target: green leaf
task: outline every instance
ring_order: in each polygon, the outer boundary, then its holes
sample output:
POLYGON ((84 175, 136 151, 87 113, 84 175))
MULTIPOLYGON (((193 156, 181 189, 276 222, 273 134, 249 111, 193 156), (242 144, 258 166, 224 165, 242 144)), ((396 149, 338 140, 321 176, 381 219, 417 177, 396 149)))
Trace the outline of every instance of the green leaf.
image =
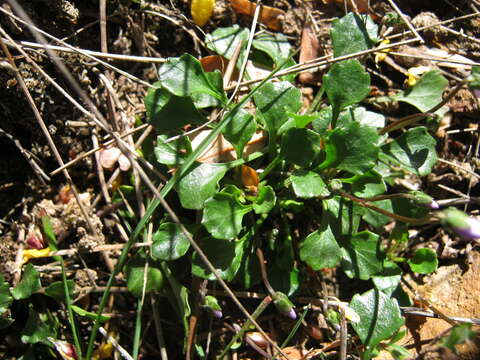
MULTIPOLYGON (((207 76, 202 67, 200 62, 190 54, 185 54, 178 58, 171 58, 159 68, 159 78, 161 86, 176 96, 184 98, 191 97, 196 106, 201 108, 214 106, 218 106, 226 102, 227 99, 222 87, 219 86, 218 81, 213 79, 211 74, 207 76)), ((221 74, 213 75, 217 78, 221 74)))
POLYGON ((235 196, 227 193, 218 193, 206 201, 201 223, 204 225, 207 230, 214 238, 230 240, 235 238, 240 232, 242 228, 242 222, 243 216, 252 210, 252 206, 245 205, 241 204, 235 196))
POLYGON ((4 275, 0 274, 0 315, 1 315, 7 311, 9 307, 13 300, 11 296, 10 297, 9 283, 5 281, 3 276, 4 275))
MULTIPOLYGON (((365 351, 366 355, 371 351, 383 340, 387 339, 397 332, 404 322, 397 302, 378 290, 372 289, 361 295, 357 294, 353 297, 349 305, 360 317, 360 322, 351 324, 362 342, 366 347, 365 351)), ((363 355, 362 359, 371 359, 363 355)))
POLYGON ((476 90, 480 89, 480 66, 472 66, 471 73, 471 74, 468 79, 468 83, 470 88, 476 90))
POLYGON ((358 231, 361 215, 365 209, 357 204, 338 196, 334 196, 332 199, 323 200, 323 204, 326 209, 327 221, 337 240, 340 236, 345 235, 350 236, 358 231))
MULTIPOLYGON (((125 265, 125 273, 127 281, 127 288, 135 297, 141 297, 144 289, 145 266, 146 262, 145 258, 141 255, 137 254, 125 265)), ((156 268, 153 262, 149 262, 148 269, 146 275, 145 293, 161 290, 164 282, 163 275, 160 269, 156 268)))
MULTIPOLYGON (((188 319, 191 313, 191 309, 189 303, 189 293, 187 288, 179 283, 175 278, 172 273, 166 262, 162 262, 161 267, 166 278, 170 286, 171 291, 167 291, 168 297, 171 303, 177 314, 179 320, 183 325, 185 334, 189 334, 189 324, 188 319)), ((185 335, 184 340, 184 349, 186 345, 187 338, 185 335)))
POLYGON ((224 165, 218 164, 196 163, 187 174, 180 179, 177 186, 177 190, 182 207, 189 209, 202 209, 206 200, 214 195, 217 191, 217 187, 218 183, 226 173, 227 169, 224 165))
POLYGON ((321 196, 328 196, 330 193, 326 185, 318 173, 310 171, 303 169, 296 169, 290 177, 292 183, 292 187, 296 196, 302 198, 309 198, 321 196))
POLYGON ((46 341, 48 337, 56 337, 56 327, 52 320, 45 314, 39 313, 33 309, 32 305, 30 303, 27 322, 25 326, 21 332, 21 341, 26 344, 34 344, 39 342, 46 341))
POLYGON ((318 230, 307 236, 300 246, 300 259, 305 262, 314 270, 319 270, 336 266, 342 257, 342 252, 329 226, 328 226, 323 230, 318 230))
POLYGON ((378 34, 378 27, 368 15, 360 15, 352 13, 349 13, 342 18, 334 20, 331 29, 331 35, 334 57, 337 57, 370 49, 378 42, 377 36, 378 34))
POLYGON ((264 121, 267 127, 270 136, 275 136, 278 130, 288 119, 288 112, 295 113, 299 111, 302 105, 301 96, 301 91, 288 82, 282 81, 284 82, 269 82, 262 86, 253 96, 255 102, 257 106, 258 113, 264 121))
POLYGON ((336 119, 338 113, 347 106, 358 103, 366 97, 370 92, 370 77, 358 60, 354 59, 346 60, 332 65, 327 74, 323 78, 324 83, 328 99, 333 108, 334 119, 336 119))
MULTIPOLYGON (((412 206, 410 199, 400 198, 395 198, 390 200, 384 200, 372 202, 372 206, 373 205, 387 211, 395 213, 402 216, 419 219, 425 216, 428 212, 428 210, 424 208, 416 206, 412 206)), ((368 209, 364 209, 363 219, 370 224, 376 228, 381 227, 391 221, 391 218, 385 215, 379 213, 373 210, 368 209)))
POLYGON ((382 176, 372 171, 369 171, 361 175, 357 175, 347 180, 352 184, 351 190, 354 195, 359 197, 366 198, 371 197, 382 194, 387 190, 385 182, 383 180, 382 176))
POLYGON ((381 148, 383 153, 387 159, 407 170, 412 172, 420 176, 424 176, 430 173, 437 160, 437 157, 435 149, 436 141, 427 131, 426 127, 416 127, 409 130, 381 148))
POLYGON ((288 161, 294 164, 304 167, 309 167, 316 160, 320 153, 320 135, 311 130, 303 128, 291 128, 284 134, 280 154, 282 156, 288 161))
MULTIPOLYGON (((80 316, 85 317, 93 321, 97 320, 97 313, 95 312, 91 312, 87 311, 82 308, 75 305, 71 305, 73 311, 80 316)), ((100 315, 99 320, 102 323, 109 320, 112 317, 104 315, 100 315)))
MULTIPOLYGON (((283 68, 286 68, 294 65, 297 63, 292 59, 291 59, 285 63, 284 62, 289 59, 292 51, 292 47, 285 35, 278 33, 272 34, 264 33, 257 36, 253 41, 252 46, 256 49, 260 50, 266 53, 273 61, 276 67, 284 63, 283 68)), ((287 75, 284 79, 289 81, 295 78, 296 74, 291 75, 287 75)))
POLYGON ((383 269, 384 254, 380 248, 380 239, 378 235, 369 231, 363 231, 352 236, 349 243, 344 245, 342 249, 343 254, 343 258, 341 262, 342 268, 348 277, 353 278, 357 278, 362 280, 366 280, 383 269))
POLYGON ((362 126, 357 123, 350 123, 344 128, 338 128, 332 131, 327 139, 326 146, 326 160, 320 165, 320 169, 322 169, 334 167, 338 169, 347 171, 351 173, 361 175, 375 166, 378 157, 379 149, 378 145, 379 137, 375 129, 368 126, 362 126))
POLYGON ((205 117, 200 113, 190 97, 181 97, 173 95, 163 88, 158 89, 150 88, 147 93, 144 99, 145 107, 147 112, 148 122, 155 128, 158 133, 167 133, 189 124, 202 124, 206 122, 205 117))
POLYGON ((154 149, 155 156, 158 162, 162 164, 178 166, 182 164, 187 154, 187 149, 188 149, 186 137, 181 137, 180 139, 172 141, 167 143, 166 141, 168 137, 165 135, 159 135, 157 138, 157 144, 154 149))
POLYGON ((249 36, 249 29, 241 28, 237 25, 233 25, 232 27, 220 28, 205 36, 205 43, 207 48, 213 52, 226 58, 230 60, 236 48, 243 42, 245 47, 249 36))
POLYGON ((384 261, 384 267, 382 272, 378 275, 372 276, 372 280, 376 288, 384 293, 389 296, 391 296, 398 286, 400 282, 402 274, 402 270, 395 263, 388 261, 384 261))
POLYGON ((11 292, 12 295, 15 300, 26 299, 32 294, 37 291, 41 288, 40 278, 39 274, 32 264, 28 263, 25 267, 23 275, 21 281, 17 285, 11 292))
POLYGON ((413 358, 413 355, 404 347, 400 345, 396 344, 389 344, 386 349, 392 355, 394 359, 399 360, 405 360, 413 358))
POLYGON ((233 146, 236 152, 238 158, 241 158, 243 154, 243 150, 245 146, 252 137, 255 132, 257 128, 257 123, 253 120, 253 116, 248 112, 242 109, 234 114, 231 121, 225 127, 222 132, 226 140, 230 142, 233 146))
MULTIPOLYGON (((232 281, 241 265, 245 244, 249 242, 244 240, 247 238, 245 237, 237 241, 220 240, 209 237, 204 239, 199 242, 199 245, 202 249, 207 257, 219 273, 221 278, 227 281, 232 281)), ((198 277, 212 281, 216 279, 214 275, 205 265, 196 252, 194 252, 192 260, 192 274, 198 277)))
POLYGON ((313 130, 322 136, 326 135, 330 124, 332 121, 333 116, 332 111, 332 106, 327 106, 319 111, 316 118, 312 121, 312 126, 313 130))
POLYGON ((428 274, 433 272, 437 269, 438 265, 438 261, 437 257, 436 252, 431 249, 427 248, 420 248, 422 249, 417 249, 413 257, 407 261, 409 266, 410 266, 411 270, 417 273, 422 274, 428 274))
POLYGON ((395 100, 407 103, 412 105, 422 112, 428 111, 442 101, 442 94, 448 84, 448 80, 437 70, 433 70, 424 74, 411 89, 398 93, 394 98, 395 100))
POLYGON ((364 126, 368 126, 376 128, 383 128, 385 125, 385 116, 374 112, 368 111, 363 107, 356 107, 352 106, 341 112, 337 121, 337 127, 345 126, 351 122, 357 122, 364 126))
POLYGON ((272 187, 268 185, 263 185, 261 183, 258 189, 258 194, 256 198, 254 203, 252 204, 254 212, 257 214, 268 214, 272 209, 275 205, 276 201, 276 196, 274 191, 272 187))
POLYGON ((164 260, 168 261, 175 260, 183 256, 188 250, 190 246, 189 240, 182 230, 179 224, 167 222, 160 225, 158 229, 153 235, 153 242, 151 252, 152 258, 156 260, 164 260))
MULTIPOLYGON (((64 301, 65 299, 65 292, 64 285, 62 281, 58 281, 51 283, 45 290, 45 295, 46 295, 53 298, 58 301, 64 301)), ((67 284, 68 292, 70 296, 70 298, 73 298, 74 292, 75 284, 73 280, 67 280, 67 284)))
POLYGON ((456 345, 464 344, 463 343, 468 340, 473 340, 477 335, 471 328, 471 324, 465 323, 455 326, 448 336, 441 341, 441 346, 447 347, 451 350, 456 354, 458 353, 456 347, 456 345))
POLYGON ((43 233, 47 238, 50 250, 54 251, 58 250, 56 236, 51 223, 50 219, 48 215, 46 215, 41 217, 42 225, 42 229, 43 233))

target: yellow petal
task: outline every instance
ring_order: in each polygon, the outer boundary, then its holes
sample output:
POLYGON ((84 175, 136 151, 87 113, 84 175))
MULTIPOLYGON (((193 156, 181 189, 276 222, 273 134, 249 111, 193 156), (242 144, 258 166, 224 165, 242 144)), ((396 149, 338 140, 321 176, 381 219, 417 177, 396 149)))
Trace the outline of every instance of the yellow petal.
POLYGON ((39 258, 46 257, 50 256, 50 252, 51 252, 49 248, 39 250, 35 249, 28 249, 23 251, 23 263, 27 263, 30 259, 35 258, 39 258))
POLYGON ((215 4, 215 0, 192 0, 191 5, 191 14, 194 21, 196 25, 200 26, 204 26, 208 22, 212 15, 215 4))

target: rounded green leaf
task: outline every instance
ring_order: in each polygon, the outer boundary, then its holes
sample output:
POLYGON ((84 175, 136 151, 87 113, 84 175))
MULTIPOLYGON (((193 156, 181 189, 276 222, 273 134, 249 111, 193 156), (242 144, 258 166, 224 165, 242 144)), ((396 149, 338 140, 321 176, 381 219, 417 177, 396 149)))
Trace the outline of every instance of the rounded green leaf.
POLYGON ((377 234, 367 231, 363 231, 350 237, 350 243, 345 245, 342 249, 343 254, 343 258, 341 262, 342 268, 348 277, 353 278, 358 278, 362 280, 367 280, 373 275, 379 273, 383 268, 383 263, 385 255, 380 248, 380 238, 377 234))
POLYGON ((431 249, 427 248, 422 248, 417 250, 412 258, 407 261, 412 271, 421 274, 428 274, 433 272, 437 269, 438 265, 438 261, 437 257, 436 252, 431 249))
MULTIPOLYGON (((145 267, 146 260, 141 255, 137 255, 130 260, 125 267, 125 271, 127 282, 127 288, 135 297, 141 297, 144 289, 145 267)), ((158 291, 162 289, 164 281, 164 279, 162 271, 153 265, 155 264, 149 263, 148 269, 146 275, 145 293, 152 291, 158 291)))
POLYGON ((242 41, 246 45, 249 35, 249 29, 241 28, 237 25, 233 25, 232 27, 218 28, 210 34, 205 35, 205 43, 207 48, 215 53, 224 57, 230 59, 235 51, 238 45, 242 44, 242 41))
POLYGON ((30 303, 28 313, 28 318, 24 328, 22 329, 21 334, 21 341, 26 344, 33 344, 46 341, 48 337, 56 337, 58 324, 54 322, 51 315, 50 316, 45 313, 40 313, 34 310, 32 305, 30 303))
POLYGON ((387 190, 385 182, 383 180, 382 176, 372 171, 368 171, 362 175, 357 175, 350 179, 349 179, 352 185, 352 193, 356 196, 366 198, 371 197, 382 194, 387 190))
POLYGON ((304 198, 308 198, 320 196, 326 196, 330 193, 326 185, 318 173, 302 169, 297 169, 291 174, 290 178, 294 192, 297 197, 304 198))
POLYGON ((180 179, 177 186, 177 190, 182 206, 188 209, 202 209, 206 200, 214 195, 217 191, 217 187, 218 183, 226 173, 227 169, 224 165, 218 164, 196 163, 187 174, 180 179))
POLYGON ((222 87, 220 87, 216 78, 221 74, 207 76, 202 67, 200 62, 196 58, 189 54, 185 54, 178 58, 170 58, 159 68, 159 78, 161 86, 168 91, 178 97, 191 97, 197 107, 202 107, 217 106, 226 101, 226 96, 222 87))
POLYGON ((152 258, 159 260, 175 260, 183 256, 188 250, 190 246, 190 243, 187 237, 183 232, 179 224, 173 223, 163 223, 153 235, 153 241, 151 253, 152 258))
POLYGON ((268 185, 260 185, 259 187, 257 196, 254 203, 252 205, 254 210, 256 214, 268 214, 272 209, 275 205, 276 201, 276 196, 274 191, 272 187, 268 185))
POLYGON ((21 280, 11 292, 13 298, 17 300, 24 299, 28 298, 32 294, 37 291, 41 288, 40 277, 38 272, 30 262, 25 267, 21 280))
POLYGON ((405 169, 414 173, 420 176, 424 176, 430 173, 437 160, 437 156, 435 148, 436 142, 434 138, 430 135, 425 127, 416 127, 409 130, 381 148, 384 156, 389 160, 405 169))
POLYGON ((370 77, 358 60, 354 59, 350 59, 334 64, 323 78, 327 96, 331 105, 337 113, 342 109, 349 105, 357 103, 364 99, 370 92, 370 77))
POLYGON ((257 112, 264 121, 267 126, 270 136, 275 136, 278 129, 289 119, 288 112, 295 113, 299 111, 302 105, 301 96, 301 91, 289 82, 283 81, 281 82, 269 82, 265 84, 253 95, 257 108, 257 112))
POLYGON ((321 169, 330 168, 334 167, 338 169, 347 171, 354 174, 362 175, 375 166, 378 158, 379 148, 378 143, 379 137, 375 129, 369 126, 363 126, 353 121, 344 128, 337 128, 331 132, 327 139, 326 148, 326 159, 320 166, 321 169))
POLYGON ((244 215, 253 209, 251 206, 241 204, 235 196, 227 193, 218 193, 206 201, 201 222, 212 236, 217 239, 223 239, 230 240, 235 238, 240 232, 242 228, 242 220, 244 215))
POLYGON ((6 312, 10 305, 13 300, 11 296, 10 295, 9 285, 4 279, 3 275, 1 273, 0 276, 0 315, 1 315, 5 312, 6 312))
POLYGON ((166 135, 159 135, 157 138, 157 143, 154 149, 155 156, 158 162, 162 164, 178 166, 182 164, 186 156, 186 151, 187 147, 186 143, 186 139, 187 138, 183 137, 177 140, 166 143, 167 137, 166 135))
MULTIPOLYGON (((45 295, 49 296, 53 298, 58 301, 64 301, 66 297, 65 296, 65 289, 64 285, 62 281, 56 281, 52 283, 45 289, 45 295)), ((70 298, 73 298, 74 294, 74 290, 75 284, 73 280, 67 280, 67 287, 70 298)))
POLYGON ((342 257, 342 252, 329 226, 323 231, 318 230, 308 235, 301 245, 300 250, 300 259, 305 262, 314 270, 319 270, 336 266, 342 257))
MULTIPOLYGON (((352 299, 349 306, 360 316, 360 321, 356 323, 351 324, 362 342, 366 347, 365 352, 369 353, 383 340, 387 339, 397 332, 401 325, 405 322, 401 315, 400 309, 396 300, 390 298, 382 292, 374 289, 372 289, 361 295, 357 294, 352 299)), ((369 358, 365 356, 362 358, 369 358)))
POLYGON ((236 152, 238 158, 242 157, 244 147, 252 137, 255 132, 257 128, 257 125, 253 118, 253 116, 245 110, 241 109, 234 114, 231 120, 222 131, 225 138, 228 141, 232 144, 236 152))
MULTIPOLYGON (((210 237, 200 240, 199 245, 216 270, 220 273, 220 277, 226 281, 230 281, 234 278, 240 267, 245 247, 248 242, 243 239, 236 241, 219 240, 210 237)), ((206 266, 195 251, 192 258, 192 274, 198 277, 209 280, 216 280, 214 275, 206 266)))
POLYGON ((331 31, 332 44, 334 53, 334 57, 337 57, 349 54, 366 50, 374 46, 377 41, 378 27, 368 15, 361 15, 353 13, 349 13, 342 18, 333 21, 331 31))
POLYGON ((320 135, 317 133, 311 130, 303 128, 291 128, 284 134, 280 154, 288 161, 299 166, 308 167, 316 160, 320 152, 320 135))

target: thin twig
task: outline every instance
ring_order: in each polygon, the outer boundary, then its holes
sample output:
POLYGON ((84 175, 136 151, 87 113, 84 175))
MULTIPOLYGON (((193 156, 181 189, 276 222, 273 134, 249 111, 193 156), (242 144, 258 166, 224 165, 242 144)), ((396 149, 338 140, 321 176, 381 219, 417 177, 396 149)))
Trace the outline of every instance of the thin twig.
POLYGON ((480 178, 480 175, 469 169, 467 169, 458 164, 455 163, 447 160, 441 159, 443 158, 438 158, 438 161, 449 165, 457 168, 475 177, 480 178))
POLYGON ((413 25, 409 20, 403 13, 393 0, 388 0, 388 1, 395 11, 402 19, 408 27, 410 30, 420 42, 422 44, 426 43, 425 42, 421 36, 419 34, 413 25))

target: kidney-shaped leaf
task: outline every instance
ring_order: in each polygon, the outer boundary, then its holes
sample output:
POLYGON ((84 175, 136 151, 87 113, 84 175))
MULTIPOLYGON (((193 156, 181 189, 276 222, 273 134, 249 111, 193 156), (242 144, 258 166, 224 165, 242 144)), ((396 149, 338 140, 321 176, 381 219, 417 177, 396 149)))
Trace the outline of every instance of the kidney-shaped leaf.
POLYGON ((270 212, 275 205, 276 201, 276 196, 274 191, 272 187, 268 185, 260 185, 259 187, 257 196, 252 206, 256 214, 266 214, 270 212))
POLYGON ((317 173, 303 169, 296 169, 290 177, 292 183, 292 187, 296 196, 302 198, 308 198, 320 196, 326 196, 330 193, 326 185, 318 173, 317 173))
POLYGON ((426 127, 418 127, 407 130, 407 132, 401 135, 393 141, 381 147, 383 152, 389 160, 402 167, 420 176, 424 176, 430 173, 437 160, 437 157, 435 149, 436 141, 427 131, 426 127))
POLYGON ((217 191, 217 185, 226 173, 227 169, 224 165, 217 164, 197 163, 187 174, 180 179, 177 186, 177 190, 182 206, 188 209, 202 209, 206 200, 214 195, 217 191))
POLYGON ((383 340, 387 339, 393 335, 403 324, 404 320, 401 315, 400 309, 396 300, 390 298, 382 292, 374 289, 372 289, 363 294, 357 294, 351 299, 350 306, 360 317, 360 321, 356 323, 351 324, 362 342, 366 347, 366 351, 370 351, 383 340))
POLYGON ((361 15, 353 13, 349 13, 342 18, 334 20, 332 24, 331 32, 332 44, 334 53, 334 57, 337 57, 349 54, 366 50, 374 46, 377 41, 378 27, 368 15, 361 15))
POLYGON ((252 210, 252 206, 241 204, 238 200, 236 196, 226 193, 218 193, 206 201, 202 219, 202 223, 210 234, 217 239, 223 239, 230 240, 235 238, 240 232, 242 228, 242 219, 245 214, 252 210))
POLYGON ((313 130, 302 128, 291 128, 284 134, 280 152, 283 157, 286 160, 294 164, 304 167, 309 167, 317 158, 320 152, 320 135, 313 130))
POLYGON ((249 36, 249 29, 241 28, 237 25, 233 25, 232 27, 220 28, 217 29, 210 34, 207 34, 205 38, 205 43, 208 49, 228 59, 231 58, 236 48, 244 41, 245 46, 249 36))
POLYGON ((394 97, 395 100, 408 103, 414 106, 419 110, 423 112, 428 111, 442 101, 442 94, 448 84, 448 80, 440 74, 438 70, 433 70, 424 74, 412 88, 406 91, 402 91, 394 97))
POLYGON ((207 121, 205 118, 197 109, 190 97, 181 97, 173 95, 163 88, 150 88, 144 99, 145 107, 147 111, 148 121, 155 128, 158 133, 165 133, 179 128, 187 124, 201 124, 207 121))
MULTIPOLYGON (((202 249, 207 257, 219 273, 221 278, 227 281, 231 281, 234 278, 240 267, 245 246, 248 241, 244 241, 244 239, 237 241, 231 241, 214 239, 210 237, 204 239, 199 242, 199 245, 202 249)), ((194 252, 192 260, 192 274, 201 278, 211 280, 216 280, 214 275, 205 265, 196 252, 194 252)))
POLYGON ((191 97, 198 107, 218 106, 226 101, 226 96, 217 79, 220 74, 215 75, 208 75, 203 70, 200 61, 189 54, 185 54, 178 58, 170 58, 167 62, 163 64, 159 70, 159 78, 161 86, 173 94, 179 97, 191 97))
POLYGON ((11 292, 13 298, 17 300, 24 299, 28 298, 32 294, 37 291, 41 288, 40 277, 38 272, 30 262, 25 267, 23 275, 21 281, 17 285, 11 292))
POLYGON ((152 253, 151 254, 154 259, 159 260, 166 260, 168 261, 177 259, 183 256, 188 250, 190 246, 189 240, 182 230, 179 224, 166 222, 160 225, 157 231, 153 235, 152 253))
POLYGON ((358 278, 362 280, 366 280, 383 269, 384 254, 380 248, 380 239, 377 234, 367 231, 363 231, 352 236, 349 243, 343 248, 343 258, 341 263, 343 271, 351 278, 358 278))
POLYGON ((322 230, 318 230, 308 235, 301 245, 300 252, 300 259, 305 262, 314 270, 319 270, 325 268, 333 267, 337 265, 342 257, 341 249, 336 240, 329 226, 322 230))
POLYGON ((152 291, 159 291, 163 287, 164 279, 162 271, 152 263, 148 264, 146 276, 146 283, 144 286, 145 278, 145 260, 141 255, 137 255, 127 263, 125 270, 127 281, 127 288, 135 297, 141 297, 145 286, 145 293, 152 291))
POLYGON ((169 165, 173 165, 178 166, 182 164, 187 154, 186 137, 166 143, 167 137, 166 135, 159 135, 157 138, 157 143, 154 149, 155 156, 158 162, 162 164, 169 165))
POLYGON ((334 113, 338 112, 347 106, 357 103, 364 99, 370 92, 370 77, 358 60, 354 59, 350 59, 334 64, 323 78, 328 99, 334 109, 334 113))
POLYGON ((257 106, 257 111, 266 123, 270 135, 275 136, 277 131, 288 119, 288 112, 296 113, 302 107, 301 95, 301 91, 288 82, 283 82, 267 83, 260 88, 254 95, 254 100, 257 106))
POLYGON ((433 272, 437 269, 438 265, 438 261, 436 252, 431 249, 427 248, 420 248, 422 249, 417 249, 413 257, 407 261, 412 271, 421 274, 428 274, 433 272))
POLYGON ((338 128, 332 131, 327 139, 326 148, 326 159, 321 165, 321 169, 332 167, 350 172, 356 174, 361 175, 375 166, 378 156, 379 150, 378 141, 379 137, 375 129, 369 126, 362 126, 358 123, 352 122, 344 128, 338 128))
POLYGON ((230 121, 222 131, 225 138, 228 141, 232 144, 236 152, 238 158, 242 157, 242 153, 245 146, 249 141, 252 137, 256 130, 257 126, 256 122, 254 120, 252 115, 245 110, 241 109, 234 114, 230 121))

